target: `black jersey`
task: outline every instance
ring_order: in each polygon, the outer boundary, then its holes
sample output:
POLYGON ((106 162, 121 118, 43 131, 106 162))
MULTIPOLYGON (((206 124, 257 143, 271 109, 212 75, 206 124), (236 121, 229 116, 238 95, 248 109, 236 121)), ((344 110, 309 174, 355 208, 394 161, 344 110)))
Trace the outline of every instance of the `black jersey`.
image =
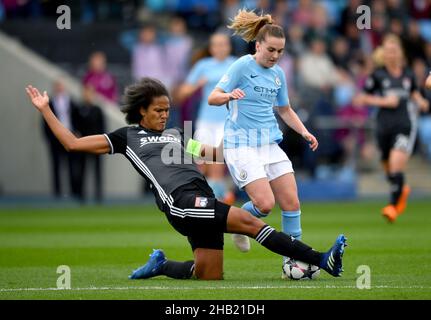
POLYGON ((199 171, 193 161, 191 156, 185 152, 185 137, 182 129, 175 128, 166 130, 162 132, 158 132, 150 130, 141 126, 130 126, 121 128, 111 133, 105 135, 111 147, 111 154, 118 153, 125 155, 135 168, 147 181, 156 198, 157 204, 162 211, 166 210, 166 205, 170 206, 173 202, 172 192, 181 186, 185 185, 197 179, 205 180, 204 176, 199 171))
POLYGON ((399 97, 399 105, 395 108, 378 108, 377 116, 378 128, 401 128, 410 127, 412 122, 417 115, 414 104, 410 100, 411 93, 417 89, 415 78, 412 72, 405 67, 400 77, 393 77, 384 66, 375 70, 368 78, 365 84, 365 91, 368 93, 383 96, 381 97, 393 95, 399 97))

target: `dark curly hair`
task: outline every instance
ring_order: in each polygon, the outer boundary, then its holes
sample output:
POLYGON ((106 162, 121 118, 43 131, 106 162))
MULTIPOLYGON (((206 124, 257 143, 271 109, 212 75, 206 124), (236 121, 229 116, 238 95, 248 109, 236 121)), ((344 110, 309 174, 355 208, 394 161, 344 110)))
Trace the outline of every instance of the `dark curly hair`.
POLYGON ((145 77, 138 82, 129 86, 125 89, 121 111, 126 114, 125 120, 129 124, 139 124, 142 119, 142 116, 140 112, 141 107, 147 109, 154 99, 161 96, 165 96, 169 97, 168 91, 161 81, 153 78, 145 77))

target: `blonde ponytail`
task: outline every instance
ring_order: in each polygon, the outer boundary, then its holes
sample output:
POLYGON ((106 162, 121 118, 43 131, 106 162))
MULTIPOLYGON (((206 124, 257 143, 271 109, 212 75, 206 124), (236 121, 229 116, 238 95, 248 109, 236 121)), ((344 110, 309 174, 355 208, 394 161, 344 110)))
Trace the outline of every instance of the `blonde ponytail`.
POLYGON ((273 21, 271 15, 267 14, 258 16, 257 14, 252 11, 248 11, 244 9, 240 9, 230 25, 228 25, 228 28, 233 29, 235 34, 239 35, 242 38, 247 42, 250 42, 254 40, 260 40, 258 36, 260 30, 267 24, 272 25, 273 21))

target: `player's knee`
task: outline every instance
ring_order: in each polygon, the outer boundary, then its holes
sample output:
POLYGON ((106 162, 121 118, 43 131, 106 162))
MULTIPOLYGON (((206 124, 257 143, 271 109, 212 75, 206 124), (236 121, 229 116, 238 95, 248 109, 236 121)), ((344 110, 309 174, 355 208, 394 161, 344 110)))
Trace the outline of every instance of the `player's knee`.
POLYGON ((296 211, 300 210, 300 203, 298 199, 297 199, 290 202, 286 205, 285 211, 296 211))
POLYGON ((275 199, 273 198, 261 198, 256 201, 255 205, 260 211, 261 212, 265 214, 269 214, 275 205, 275 199))
POLYGON ((285 211, 296 211, 300 210, 300 202, 298 196, 289 195, 291 196, 284 197, 281 199, 280 200, 280 207, 285 211))

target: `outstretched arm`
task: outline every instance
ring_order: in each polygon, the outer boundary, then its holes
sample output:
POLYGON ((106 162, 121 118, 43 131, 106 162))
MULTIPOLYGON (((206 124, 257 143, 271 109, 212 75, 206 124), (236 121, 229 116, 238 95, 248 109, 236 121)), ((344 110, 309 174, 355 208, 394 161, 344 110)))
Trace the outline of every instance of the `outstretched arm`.
POLYGON ((382 108, 393 108, 391 109, 397 108, 397 107, 399 103, 399 99, 397 96, 393 95, 386 96, 382 97, 382 96, 364 93, 359 93, 361 94, 356 95, 353 100, 353 103, 358 106, 363 105, 369 105, 382 108))
POLYGON ((278 112, 280 116, 287 125, 294 130, 304 138, 309 144, 310 148, 314 151, 318 148, 318 141, 315 136, 310 133, 304 125, 294 110, 289 106, 279 107, 278 112))
POLYGON ((30 85, 26 89, 27 94, 35 107, 42 114, 50 129, 68 152, 84 152, 98 154, 110 153, 110 147, 108 142, 103 135, 95 135, 79 138, 78 138, 60 122, 54 114, 49 106, 49 98, 46 91, 42 94, 35 88, 30 85))
POLYGON ((192 95, 198 90, 203 87, 204 87, 207 82, 207 78, 202 78, 195 84, 189 83, 185 83, 180 86, 176 94, 176 98, 177 98, 179 102, 183 102, 186 99, 192 95))
POLYGON ((224 163, 223 148, 223 140, 218 147, 211 146, 206 144, 203 144, 197 140, 189 139, 187 144, 186 151, 194 156, 211 163, 224 163))

